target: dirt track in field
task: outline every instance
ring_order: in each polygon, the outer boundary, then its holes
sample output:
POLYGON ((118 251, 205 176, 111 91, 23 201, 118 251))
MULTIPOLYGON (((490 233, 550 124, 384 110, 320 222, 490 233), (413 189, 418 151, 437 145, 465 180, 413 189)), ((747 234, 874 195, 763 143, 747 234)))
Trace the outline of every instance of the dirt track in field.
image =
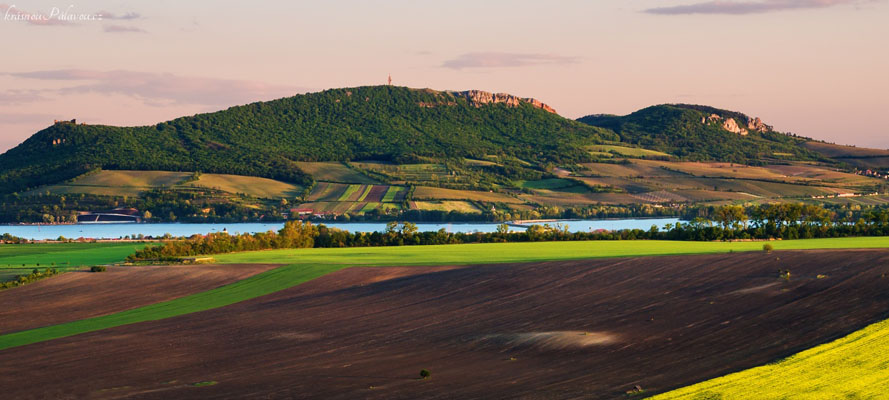
POLYGON ((168 300, 212 289, 238 281, 275 267, 275 265, 203 265, 179 266, 109 267, 104 273, 92 273, 85 271, 72 271, 17 288, 0 291, 0 334, 9 333, 108 314, 168 300))
POLYGON ((158 321, 148 322, 0 351, 0 386, 8 398, 315 398, 320 399, 513 398, 552 399, 623 398, 626 390, 638 384, 653 393, 765 363, 833 339, 889 316, 889 250, 753 253, 554 262, 451 268, 357 268, 340 271, 285 291, 219 309, 158 321), (433 372, 430 380, 415 379, 423 367, 433 372), (790 282, 778 279, 780 268, 791 270, 790 282))

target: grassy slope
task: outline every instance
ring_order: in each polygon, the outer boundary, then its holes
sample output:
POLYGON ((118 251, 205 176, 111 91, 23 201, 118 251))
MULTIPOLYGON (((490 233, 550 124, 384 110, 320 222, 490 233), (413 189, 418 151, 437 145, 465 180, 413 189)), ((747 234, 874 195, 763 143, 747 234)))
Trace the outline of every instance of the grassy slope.
POLYGON ((464 201, 442 200, 444 201, 415 201, 416 209, 422 210, 426 210, 449 211, 453 210, 466 213, 481 213, 480 209, 468 202, 464 201))
POLYGON ((868 148, 840 145, 811 141, 803 144, 804 147, 822 154, 828 157, 837 158, 872 157, 889 157, 889 150, 868 148))
POLYGON ((491 202, 514 203, 522 203, 522 201, 502 193, 476 191, 429 187, 420 186, 416 188, 414 193, 413 198, 419 200, 469 200, 491 202))
POLYGON ((25 194, 37 194, 47 192, 58 194, 76 194, 80 193, 100 195, 123 195, 136 196, 144 191, 162 187, 172 187, 184 181, 190 177, 191 173, 181 172, 156 171, 111 170, 103 170, 77 178, 69 183, 63 183, 52 185, 42 186, 25 194))
POLYGON ((57 194, 64 194, 123 195, 136 196, 145 191, 159 188, 190 187, 204 187, 221 190, 230 193, 243 193, 254 197, 275 199, 296 196, 303 190, 300 186, 276 180, 258 177, 222 174, 202 174, 197 181, 181 184, 193 175, 185 172, 116 170, 102 170, 78 178, 69 183, 42 186, 26 193, 31 194, 38 194, 46 192, 57 194))
MULTIPOLYGON (((719 242, 610 241, 592 242, 549 242, 360 248, 281 250, 237 253, 216 256, 217 260, 224 263, 249 263, 270 262, 291 264, 214 290, 115 314, 9 334, 0 336, 0 350, 13 347, 144 321, 156 320, 220 307, 282 290, 335 271, 352 266, 428 265, 469 264, 539 261, 606 257, 714 253, 733 251, 752 251, 761 249, 762 243, 754 242, 723 243, 719 242)), ((772 242, 776 249, 850 248, 878 248, 889 247, 889 237, 875 238, 851 238, 772 242)))
POLYGON ((889 381, 889 367, 885 355, 889 350, 889 321, 881 321, 837 340, 799 353, 779 362, 746 370, 653 397, 658 400, 677 399, 718 399, 722 400, 739 399, 876 399, 886 397, 885 382, 889 381))
POLYGON ((296 162, 300 169, 309 174, 318 181, 349 183, 374 184, 379 182, 350 168, 339 162, 296 162))
POLYGON ((601 153, 616 153, 623 156, 632 157, 648 157, 652 156, 661 157, 670 157, 670 155, 666 153, 648 149, 613 145, 593 145, 588 147, 591 151, 601 153))
POLYGON ((280 198, 291 198, 299 195, 303 188, 299 186, 284 182, 266 178, 223 174, 202 174, 198 180, 193 182, 188 183, 188 186, 194 186, 211 188, 221 190, 230 193, 243 193, 254 197, 275 199, 280 198))

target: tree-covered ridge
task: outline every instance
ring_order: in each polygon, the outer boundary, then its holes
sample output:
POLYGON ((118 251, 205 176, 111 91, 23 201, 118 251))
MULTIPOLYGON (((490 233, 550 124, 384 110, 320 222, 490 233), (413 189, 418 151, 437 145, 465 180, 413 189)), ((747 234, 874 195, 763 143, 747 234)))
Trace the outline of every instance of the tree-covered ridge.
POLYGON ((751 130, 746 135, 730 132, 722 127, 722 121, 731 118, 745 128, 751 118, 741 113, 717 109, 712 107, 680 104, 678 105, 661 105, 649 107, 624 116, 604 115, 592 115, 580 118, 579 121, 616 132, 620 137, 621 141, 672 154, 684 159, 695 161, 717 161, 758 164, 770 159, 820 160, 818 155, 800 146, 804 139, 769 130, 762 132, 751 130), (713 114, 719 115, 720 121, 710 121, 709 117, 713 114))
POLYGON ((613 132, 572 121, 526 103, 513 106, 498 104, 479 106, 471 104, 465 98, 445 92, 388 86, 374 86, 332 90, 234 107, 221 111, 180 118, 152 126, 126 127, 57 123, 39 132, 17 147, 0 156, 0 191, 11 192, 72 178, 94 168, 215 172, 266 177, 305 185, 312 180, 298 168, 293 161, 335 161, 369 159, 409 162, 422 157, 460 157, 481 158, 487 155, 516 157, 536 164, 578 162, 590 158, 581 146, 618 138, 613 132))

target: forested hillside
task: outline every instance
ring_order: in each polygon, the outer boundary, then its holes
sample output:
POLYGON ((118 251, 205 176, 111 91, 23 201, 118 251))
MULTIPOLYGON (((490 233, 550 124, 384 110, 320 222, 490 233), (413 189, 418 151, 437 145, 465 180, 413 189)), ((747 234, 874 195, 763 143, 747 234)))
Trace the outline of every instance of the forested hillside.
POLYGON ((60 122, 42 130, 17 147, 0 156, 0 191, 12 192, 69 179, 95 168, 211 172, 268 177, 298 184, 307 184, 311 179, 298 168, 294 161, 379 160, 410 163, 421 157, 463 157, 482 158, 488 155, 515 157, 536 164, 586 161, 589 156, 582 146, 618 138, 612 132, 566 119, 525 101, 514 104, 480 104, 453 93, 388 86, 375 86, 332 90, 229 108, 223 111, 180 118, 152 126, 118 127, 60 122))
POLYGON ((698 161, 718 161, 751 164, 755 165, 765 163, 769 160, 819 160, 821 156, 801 146, 806 140, 774 131, 764 124, 758 125, 756 120, 741 113, 717 109, 712 107, 680 104, 651 106, 625 116, 603 115, 592 115, 580 118, 579 121, 595 126, 612 130, 619 135, 621 141, 672 154, 685 160, 698 161), (737 127, 737 132, 728 131, 725 126, 730 118, 737 127))

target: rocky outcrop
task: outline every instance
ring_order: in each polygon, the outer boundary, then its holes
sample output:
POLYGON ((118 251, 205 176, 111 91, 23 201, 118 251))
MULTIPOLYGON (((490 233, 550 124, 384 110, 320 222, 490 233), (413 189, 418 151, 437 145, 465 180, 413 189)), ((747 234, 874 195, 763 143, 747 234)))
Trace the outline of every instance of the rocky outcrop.
POLYGON ((772 130, 772 126, 766 124, 758 117, 755 118, 749 119, 748 120, 747 128, 750 129, 748 130, 764 133, 772 130))
POLYGON ((539 108, 552 113, 557 114, 557 113, 555 109, 540 101, 533 98, 523 98, 525 99, 521 99, 535 107, 539 108))
POLYGON ((476 107, 489 104, 504 104, 510 107, 518 107, 520 104, 525 103, 552 113, 556 113, 555 109, 533 98, 522 98, 504 93, 493 93, 477 90, 471 90, 460 92, 451 92, 454 96, 466 98, 470 104, 476 107))
POLYGON ((734 119, 735 118, 729 118, 724 121, 723 125, 723 129, 727 130, 727 131, 745 136, 749 133, 746 129, 740 127, 734 119))
POLYGON ((719 115, 714 113, 702 118, 701 124, 716 123, 721 123, 721 126, 724 130, 744 136, 749 134, 750 131, 764 133, 772 130, 772 126, 765 124, 759 117, 751 118, 744 116, 746 120, 746 128, 733 118, 724 119, 719 115))

